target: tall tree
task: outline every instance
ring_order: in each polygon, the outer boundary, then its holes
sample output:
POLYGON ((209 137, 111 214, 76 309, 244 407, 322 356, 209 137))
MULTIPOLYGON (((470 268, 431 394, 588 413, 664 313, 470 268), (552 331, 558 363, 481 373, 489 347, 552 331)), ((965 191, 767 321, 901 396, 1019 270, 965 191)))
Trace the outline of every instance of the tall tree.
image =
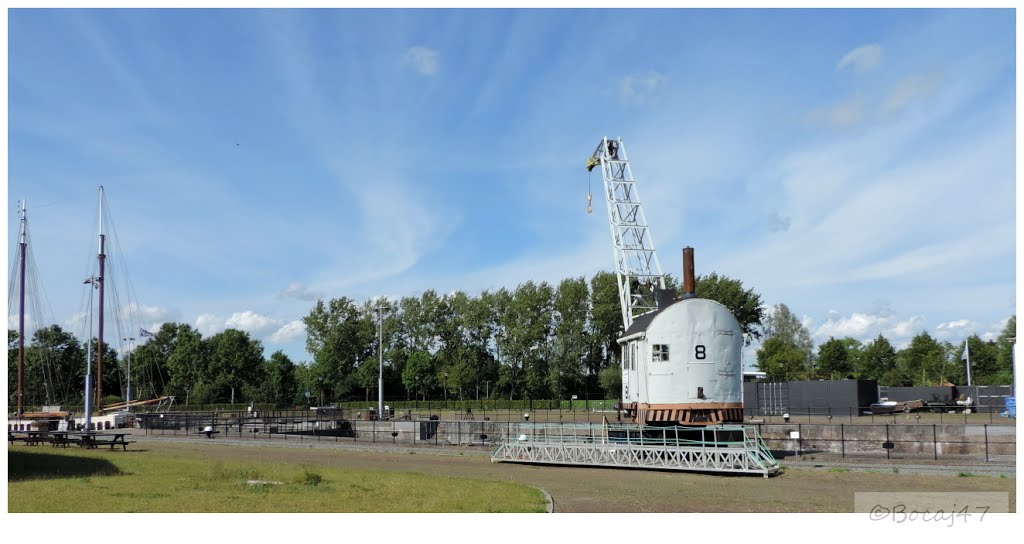
POLYGON ((357 384, 354 373, 356 362, 370 357, 376 331, 372 315, 360 309, 350 298, 344 297, 330 300, 326 305, 322 300, 317 301, 309 315, 303 318, 307 331, 306 349, 314 357, 312 370, 317 393, 325 395, 328 402, 346 397, 357 384))
POLYGON ((605 392, 606 398, 611 399, 620 399, 622 390, 622 373, 618 366, 609 366, 600 371, 600 375, 599 382, 602 388, 605 392))
POLYGON ((52 325, 35 331, 30 347, 26 347, 23 383, 25 396, 23 405, 62 405, 83 403, 84 382, 86 367, 86 353, 83 346, 74 335, 57 325, 52 325))
POLYGON ((995 365, 995 370, 989 379, 995 384, 1013 384, 1013 349, 1015 341, 1016 331, 1016 316, 1012 315, 1008 320, 996 341, 997 351, 995 365))
POLYGON ((295 404, 299 391, 299 385, 296 375, 296 365, 282 351, 278 350, 273 353, 270 358, 263 363, 263 382, 260 389, 260 401, 269 402, 279 406, 287 406, 295 404))
POLYGON ((548 395, 547 380, 547 359, 549 355, 552 299, 553 293, 551 287, 545 282, 538 284, 528 281, 519 285, 513 295, 508 311, 504 316, 504 327, 507 334, 508 356, 506 365, 501 368, 505 372, 499 376, 499 384, 509 391, 510 397, 514 397, 516 391, 521 392, 525 398, 544 398, 548 395))
POLYGON ((261 342, 251 338, 247 332, 229 328, 207 339, 209 359, 205 380, 211 386, 210 394, 215 402, 237 401, 243 399, 251 401, 256 400, 263 378, 263 350, 261 342))
POLYGON ((696 276, 695 281, 695 292, 698 297, 714 300, 726 306, 739 322, 744 335, 745 345, 749 345, 754 340, 762 337, 762 323, 765 317, 765 311, 760 295, 750 289, 743 289, 742 281, 713 273, 706 276, 696 276))
POLYGON ((202 340, 202 335, 188 324, 177 324, 174 336, 173 349, 167 359, 167 365, 169 381, 167 385, 168 394, 176 396, 179 401, 183 400, 187 404, 205 403, 211 401, 211 396, 205 389, 204 379, 209 359, 207 347, 202 340))
MULTIPOLYGON (((803 375, 811 378, 815 378, 813 351, 813 342, 809 332, 799 319, 794 315, 786 305, 781 303, 774 306, 769 315, 764 319, 763 332, 766 338, 776 338, 799 351, 804 357, 802 364, 804 368, 803 375)), ((787 349, 787 362, 792 355, 791 351, 787 349)))
POLYGON ((757 351, 757 363, 760 370, 765 373, 769 381, 776 381, 798 380, 806 378, 807 370, 805 366, 807 358, 805 351, 781 336, 769 336, 757 351))
POLYGON ((926 332, 921 332, 913 337, 909 345, 897 353, 896 363, 899 383, 894 385, 909 385, 924 386, 937 385, 948 381, 950 369, 946 349, 926 332))
MULTIPOLYGON (((966 338, 969 346, 969 356, 972 381, 973 385, 994 385, 998 382, 1009 383, 1008 381, 1003 382, 1006 376, 1005 370, 1000 368, 998 363, 999 353, 999 347, 995 341, 984 341, 976 334, 966 338)), ((961 375, 966 375, 966 366, 963 360, 964 352, 964 343, 957 345, 956 360, 959 367, 963 367, 964 371, 961 375)), ((966 383, 965 380, 958 383, 966 383)))
POLYGON ((817 361, 818 376, 830 379, 842 379, 851 375, 853 370, 853 366, 850 360, 849 351, 846 343, 830 336, 829 340, 819 346, 817 361))
POLYGON ((581 277, 564 279, 555 291, 553 304, 554 314, 554 342, 549 370, 548 383, 556 398, 561 399, 576 391, 577 386, 582 384, 584 377, 584 369, 583 364, 587 349, 588 291, 586 281, 581 277))
POLYGON ((403 370, 402 379, 406 387, 414 394, 419 393, 424 395, 427 390, 435 385, 435 381, 436 375, 431 356, 428 352, 421 350, 411 352, 403 370))
POLYGON ((168 388, 170 381, 170 372, 168 366, 168 361, 177 343, 177 338, 180 328, 177 323, 164 323, 153 336, 140 338, 140 343, 132 353, 132 360, 133 376, 137 379, 133 383, 133 397, 139 399, 153 399, 168 394, 172 394, 168 388))
POLYGON ((859 377, 863 379, 873 379, 878 381, 880 385, 897 385, 901 382, 896 367, 896 351, 888 340, 880 334, 877 338, 866 345, 861 358, 861 367, 858 371, 859 377))
POLYGON ((599 366, 590 369, 595 372, 609 365, 617 365, 619 349, 617 341, 624 334, 620 301, 619 299, 616 274, 608 272, 598 272, 590 279, 590 297, 592 332, 599 346, 600 362, 599 366))

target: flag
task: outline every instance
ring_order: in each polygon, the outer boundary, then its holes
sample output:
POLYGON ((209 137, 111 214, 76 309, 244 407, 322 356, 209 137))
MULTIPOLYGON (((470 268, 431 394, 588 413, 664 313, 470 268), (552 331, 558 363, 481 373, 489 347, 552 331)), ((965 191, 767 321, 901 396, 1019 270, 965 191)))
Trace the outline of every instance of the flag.
POLYGON ((965 340, 965 347, 961 360, 969 362, 969 345, 968 341, 965 340))
POLYGON ((139 336, 142 337, 151 337, 156 336, 152 333, 144 329, 140 328, 139 331, 139 336))

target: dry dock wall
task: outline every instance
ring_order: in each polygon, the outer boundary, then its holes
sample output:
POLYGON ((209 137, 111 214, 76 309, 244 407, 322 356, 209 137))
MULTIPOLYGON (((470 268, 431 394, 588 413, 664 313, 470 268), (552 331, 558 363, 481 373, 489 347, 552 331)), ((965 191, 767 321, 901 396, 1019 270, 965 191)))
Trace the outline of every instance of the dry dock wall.
POLYGON ((905 455, 909 457, 976 456, 982 458, 1000 455, 1016 455, 1015 427, 1007 425, 843 425, 783 424, 779 425, 758 425, 761 435, 769 448, 784 455, 801 454, 811 454, 817 452, 850 455, 905 455))

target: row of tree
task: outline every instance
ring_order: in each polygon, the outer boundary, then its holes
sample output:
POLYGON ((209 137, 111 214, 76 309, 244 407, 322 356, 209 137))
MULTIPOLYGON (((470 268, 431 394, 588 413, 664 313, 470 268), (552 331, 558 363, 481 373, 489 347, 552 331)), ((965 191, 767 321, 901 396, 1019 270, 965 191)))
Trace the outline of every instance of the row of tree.
MULTIPOLYGON (((514 398, 618 397, 621 387, 616 340, 623 332, 615 274, 604 272, 589 278, 566 278, 556 286, 528 281, 511 290, 486 291, 475 296, 460 291, 440 296, 431 289, 417 297, 355 301, 346 297, 318 301, 303 320, 307 330, 307 350, 313 361, 297 365, 279 351, 264 361, 262 344, 242 331, 229 329, 205 339, 189 324, 167 323, 130 355, 134 399, 171 395, 190 405, 236 401, 289 404, 375 398, 381 372, 388 398, 514 398)), ((36 332, 26 354, 26 405, 79 403, 85 365, 85 348, 69 333, 54 326, 36 332), (49 387, 55 374, 63 379, 61 388, 49 387)), ((750 338, 758 338, 763 309, 759 296, 736 280, 713 274, 697 278, 697 292, 725 303, 739 318, 750 338)), ((128 360, 119 360, 115 351, 104 344, 104 395, 124 395, 128 360)), ((11 399, 16 391, 16 352, 9 355, 11 399)), ((9 344, 14 350, 17 334, 9 330, 9 344)), ((676 287, 676 279, 667 277, 668 287, 676 287)))
POLYGON ((1012 316, 996 339, 986 341, 973 334, 963 343, 940 342, 926 332, 918 333, 905 348, 898 350, 882 335, 865 344, 851 337, 837 338, 831 337, 814 351, 810 333, 784 304, 775 306, 764 323, 765 339, 757 352, 758 367, 772 381, 857 378, 877 380, 881 386, 920 386, 967 383, 967 359, 969 359, 972 383, 982 385, 1012 383, 1014 342, 1016 319, 1012 316))
MULTIPOLYGON (((618 398, 621 387, 617 340, 623 332, 615 274, 603 272, 587 280, 581 277, 563 279, 558 285, 528 281, 511 290, 485 291, 475 296, 459 291, 441 296, 431 289, 416 297, 356 301, 346 297, 318 301, 303 319, 307 332, 306 348, 313 361, 297 364, 278 350, 265 360, 262 343, 233 328, 205 338, 189 324, 167 323, 123 359, 109 345, 98 346, 104 353, 103 392, 108 403, 125 394, 129 356, 133 399, 172 395, 185 404, 249 402, 295 405, 376 398, 379 378, 389 399, 452 398, 564 399, 570 396, 618 398)), ((860 378, 877 379, 882 385, 965 384, 964 365, 959 363, 962 347, 939 342, 922 332, 905 349, 897 351, 883 335, 864 345, 851 338, 830 339, 815 350, 809 332, 784 304, 766 313, 759 295, 737 280, 712 274, 696 278, 697 295, 724 303, 739 320, 747 343, 763 338, 756 363, 772 380, 860 378)), ((87 349, 74 336, 55 325, 35 332, 25 355, 25 405, 80 404, 87 349)), ((969 338, 974 383, 1010 383, 1014 317, 996 341, 969 338)), ((16 333, 9 330, 9 387, 11 405, 16 401, 17 370, 16 333)), ((669 276, 668 287, 675 288, 678 282, 669 276)))

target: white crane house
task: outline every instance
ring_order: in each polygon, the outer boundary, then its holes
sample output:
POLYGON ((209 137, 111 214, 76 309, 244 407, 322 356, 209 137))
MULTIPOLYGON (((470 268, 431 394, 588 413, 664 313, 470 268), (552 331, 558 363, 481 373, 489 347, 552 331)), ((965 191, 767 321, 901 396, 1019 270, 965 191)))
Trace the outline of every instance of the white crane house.
POLYGON ((711 424, 742 421, 742 387, 741 354, 743 335, 740 325, 727 307, 715 301, 696 297, 692 248, 685 248, 683 254, 684 291, 681 299, 675 300, 675 293, 667 289, 622 139, 603 138, 587 162, 588 171, 600 166, 607 208, 625 333, 618 341, 621 347, 622 385, 622 408, 637 422, 643 424, 711 424))

